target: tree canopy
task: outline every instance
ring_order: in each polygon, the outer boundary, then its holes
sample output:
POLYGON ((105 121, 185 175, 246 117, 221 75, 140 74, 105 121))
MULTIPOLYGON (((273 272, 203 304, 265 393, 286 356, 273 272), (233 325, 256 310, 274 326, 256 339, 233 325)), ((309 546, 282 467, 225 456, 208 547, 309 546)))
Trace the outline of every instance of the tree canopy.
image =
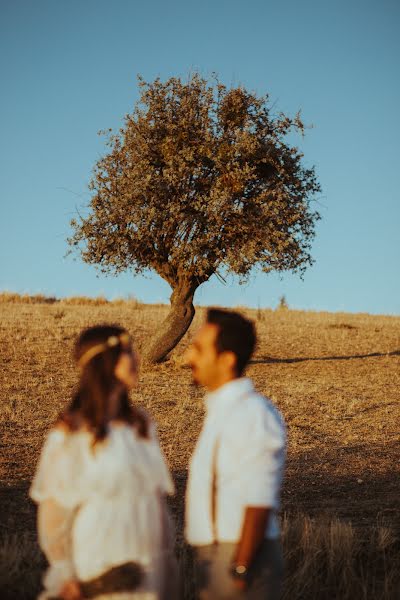
POLYGON ((228 88, 215 78, 209 81, 194 72, 186 81, 175 77, 163 82, 159 78, 149 84, 139 77, 140 98, 117 134, 108 131, 107 142, 108 152, 96 163, 90 186, 92 194, 88 215, 72 221, 74 232, 68 243, 79 248, 84 261, 97 265, 104 272, 118 273, 127 270, 140 273, 150 269, 158 273, 172 287, 171 314, 155 345, 162 351, 149 350, 150 360, 160 360, 181 338, 193 318, 193 296, 197 287, 215 274, 234 273, 244 280, 257 265, 263 272, 292 270, 301 273, 312 263, 310 250, 319 214, 310 204, 320 189, 314 169, 302 165, 303 154, 286 140, 292 130, 304 134, 304 125, 298 113, 293 119, 281 113, 275 115, 267 96, 258 97, 241 86, 228 88), (168 338, 170 343, 160 343, 168 338))

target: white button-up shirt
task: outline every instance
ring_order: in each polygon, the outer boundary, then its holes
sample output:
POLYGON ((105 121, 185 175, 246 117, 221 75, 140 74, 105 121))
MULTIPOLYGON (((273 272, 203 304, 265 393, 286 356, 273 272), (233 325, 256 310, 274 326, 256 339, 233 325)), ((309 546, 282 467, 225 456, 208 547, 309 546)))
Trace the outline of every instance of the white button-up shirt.
POLYGON ((192 545, 205 545, 215 542, 236 542, 240 539, 245 510, 249 506, 272 508, 264 537, 273 538, 280 536, 276 513, 279 506, 279 497, 285 459, 286 436, 284 422, 279 412, 270 401, 255 391, 250 378, 239 378, 231 381, 206 396, 206 418, 193 455, 191 459, 186 499, 186 517, 185 532, 187 541, 192 545), (213 517, 213 479, 215 483, 215 523, 213 517))

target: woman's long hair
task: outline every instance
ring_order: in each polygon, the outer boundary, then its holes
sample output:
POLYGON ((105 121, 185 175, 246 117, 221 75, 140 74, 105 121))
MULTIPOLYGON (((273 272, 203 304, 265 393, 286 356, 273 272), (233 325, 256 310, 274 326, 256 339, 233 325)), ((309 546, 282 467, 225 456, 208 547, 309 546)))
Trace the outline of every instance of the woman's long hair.
POLYGON ((94 437, 94 444, 102 440, 107 436, 108 410, 111 394, 120 388, 119 405, 118 411, 114 418, 134 426, 141 437, 148 438, 148 424, 146 418, 142 412, 130 404, 127 391, 115 376, 115 367, 122 352, 131 350, 131 345, 127 346, 119 337, 128 334, 123 328, 117 326, 101 325, 85 329, 79 337, 75 345, 74 357, 78 364, 82 361, 82 369, 78 388, 69 406, 59 419, 71 431, 77 431, 80 427, 84 426, 90 430, 94 437), (85 356, 90 358, 90 350, 103 345, 103 350, 96 353, 88 360, 83 360, 85 356), (113 343, 108 345, 110 337, 113 343))

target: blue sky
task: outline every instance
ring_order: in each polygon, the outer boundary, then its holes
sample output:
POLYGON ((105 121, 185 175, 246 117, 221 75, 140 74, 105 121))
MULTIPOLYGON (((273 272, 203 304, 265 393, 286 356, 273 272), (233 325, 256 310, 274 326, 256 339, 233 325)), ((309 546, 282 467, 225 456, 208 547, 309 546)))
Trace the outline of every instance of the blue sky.
POLYGON ((161 1, 105 0, 0 0, 0 69, 2 88, 0 99, 0 290, 57 295, 105 295, 110 298, 131 294, 146 302, 168 301, 169 288, 157 275, 145 278, 126 273, 118 277, 99 276, 95 268, 66 256, 70 220, 89 200, 88 182, 95 162, 105 151, 104 140, 96 134, 101 129, 118 128, 138 97, 136 76, 139 72, 147 81, 176 75, 185 77, 190 70, 199 70, 205 77, 215 70, 226 85, 241 83, 259 94, 269 93, 277 108, 292 115, 300 108, 305 122, 313 125, 303 140, 296 140, 304 152, 305 165, 314 165, 323 190, 318 202, 322 217, 312 251, 316 264, 303 277, 254 274, 246 286, 231 278, 225 286, 214 278, 197 290, 197 303, 275 307, 282 293, 293 308, 395 314, 400 314, 400 210, 398 177, 400 128, 399 111, 400 5, 396 0, 314 0, 271 2, 267 0, 161 1))

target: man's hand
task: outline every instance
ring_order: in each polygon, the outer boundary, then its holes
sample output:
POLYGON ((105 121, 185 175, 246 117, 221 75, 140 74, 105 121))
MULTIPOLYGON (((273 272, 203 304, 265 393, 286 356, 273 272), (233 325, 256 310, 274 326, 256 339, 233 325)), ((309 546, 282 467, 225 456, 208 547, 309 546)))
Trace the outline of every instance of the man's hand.
POLYGON ((70 580, 64 584, 62 588, 60 593, 60 597, 64 600, 82 600, 82 595, 79 583, 75 580, 70 580))
POLYGON ((246 590, 247 586, 247 584, 246 580, 234 578, 234 585, 237 590, 242 591, 246 590))
MULTIPOLYGON (((264 539, 266 528, 270 513, 270 508, 266 507, 252 507, 248 506, 245 512, 245 516, 240 540, 233 558, 233 564, 243 566, 247 569, 250 567, 255 556, 264 539)), ((246 578, 235 577, 232 573, 235 587, 239 590, 245 590, 247 586, 246 578)))
POLYGON ((246 572, 245 570, 243 574, 241 569, 238 570, 234 562, 231 567, 230 572, 231 576, 233 580, 233 584, 235 588, 241 591, 245 590, 247 587, 246 572))

